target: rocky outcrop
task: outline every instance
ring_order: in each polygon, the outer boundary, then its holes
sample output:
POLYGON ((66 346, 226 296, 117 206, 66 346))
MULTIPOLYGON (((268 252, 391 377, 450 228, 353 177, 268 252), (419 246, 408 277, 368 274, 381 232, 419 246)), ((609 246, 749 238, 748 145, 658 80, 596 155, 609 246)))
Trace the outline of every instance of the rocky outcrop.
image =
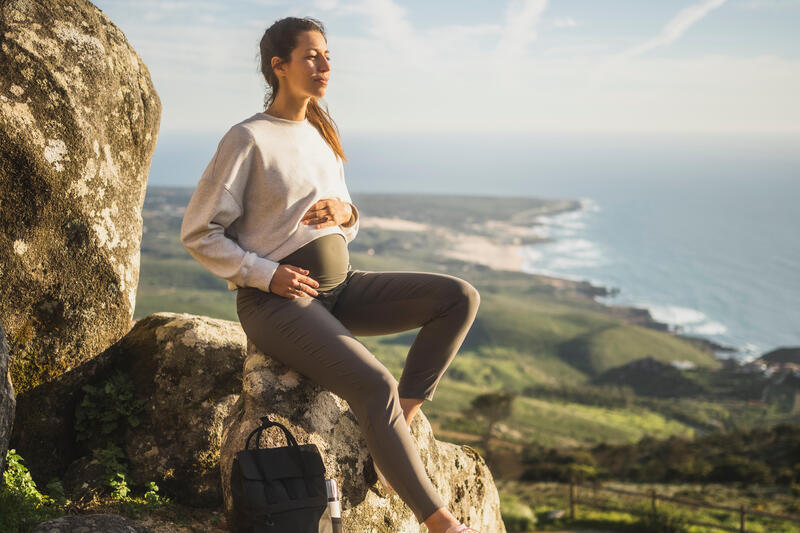
POLYGON ((791 364, 800 365, 800 347, 782 347, 763 354, 758 360, 766 363, 767 364, 776 365, 791 364))
MULTIPOLYGON (((126 452, 131 479, 140 485, 154 480, 163 491, 179 502, 197 506, 218 505, 222 501, 218 464, 223 421, 241 390, 242 368, 245 356, 245 336, 238 323, 185 314, 157 313, 138 321, 128 334, 97 357, 51 382, 20 395, 12 444, 25 452, 25 458, 34 480, 44 486, 53 476, 61 477, 72 462, 71 471, 80 471, 92 449, 103 446, 111 438, 126 452), (99 389, 118 373, 126 377, 132 385, 133 397, 126 403, 142 405, 133 415, 137 423, 133 426, 120 418, 118 427, 108 434, 103 434, 99 427, 89 439, 78 441, 76 431, 76 409, 87 395, 84 386, 99 389)), ((101 410, 128 412, 119 405, 100 405, 101 410)), ((100 397, 93 399, 100 404, 105 400, 100 397)))
POLYGON ((138 524, 134 521, 118 515, 108 514, 93 514, 89 515, 67 516, 47 521, 36 526, 31 533, 87 533, 92 532, 115 533, 148 533, 152 530, 138 524))
POLYGON ((0 489, 4 483, 2 473, 5 467, 5 460, 12 428, 15 412, 15 398, 14 389, 9 376, 8 371, 9 352, 4 330, 2 324, 0 324, 0 489))
MULTIPOLYGON (((12 445, 22 450, 34 481, 44 487, 55 475, 64 479, 66 488, 78 497, 89 497, 103 488, 92 483, 100 467, 91 459, 91 451, 111 439, 125 451, 130 480, 139 485, 155 480, 163 494, 181 503, 197 507, 231 506, 228 479, 233 454, 243 448, 245 436, 265 413, 288 426, 300 443, 315 442, 324 456, 328 475, 338 480, 341 488, 345 531, 418 531, 413 511, 399 498, 379 491, 372 461, 354 414, 344 400, 249 346, 239 323, 183 314, 157 313, 137 322, 130 332, 99 356, 60 377, 20 395, 12 445), (106 412, 116 410, 136 417, 136 425, 120 419, 118 427, 105 435, 99 425, 88 440, 77 441, 76 414, 92 389, 98 391, 116 375, 123 375, 130 381, 133 398, 125 400, 130 405, 141 402, 141 409, 132 412, 99 396, 91 399, 106 412)), ((497 490, 485 461, 472 448, 436 441, 425 415, 418 412, 411 429, 427 471, 454 513, 481 531, 503 532, 497 490)), ((262 445, 286 445, 282 432, 266 433, 262 445)))
POLYGON ((0 308, 11 351, 11 376, 18 395, 60 375, 103 351, 129 330, 138 279, 142 222, 141 213, 151 158, 156 144, 161 106, 148 71, 119 28, 88 0, 55 0, 47 2, 7 0, 0 3, 0 308))
MULTIPOLYGON (((354 415, 345 401, 279 362, 264 355, 252 343, 248 343, 248 355, 245 363, 242 393, 225 421, 220 463, 226 511, 230 516, 232 502, 229 482, 233 458, 236 452, 244 448, 246 437, 264 415, 287 426, 300 444, 315 443, 322 454, 326 469, 326 477, 337 479, 341 490, 343 531, 405 532, 418 531, 419 527, 410 508, 396 495, 388 497, 377 489, 376 478, 371 458, 354 415)), ((498 493, 491 474, 483 458, 472 447, 436 441, 430 425, 422 412, 418 412, 412 423, 411 431, 422 457, 423 463, 435 486, 456 516, 480 531, 499 533, 506 532, 500 514, 498 493)), ((261 447, 286 446, 283 431, 274 428, 264 432, 261 447)))

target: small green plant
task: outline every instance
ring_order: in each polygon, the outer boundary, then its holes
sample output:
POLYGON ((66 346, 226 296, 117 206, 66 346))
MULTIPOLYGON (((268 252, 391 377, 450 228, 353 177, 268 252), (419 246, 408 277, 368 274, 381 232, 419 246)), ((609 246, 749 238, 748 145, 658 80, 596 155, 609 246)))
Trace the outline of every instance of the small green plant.
POLYGON ((146 506, 159 506, 171 501, 158 494, 158 486, 152 481, 146 484, 143 497, 134 496, 128 471, 127 458, 124 452, 115 442, 120 442, 115 436, 119 436, 126 427, 136 427, 140 422, 138 415, 144 406, 145 401, 136 399, 133 383, 129 376, 117 369, 114 374, 99 386, 86 385, 81 388, 86 393, 75 411, 75 431, 77 440, 103 444, 92 449, 92 457, 102 465, 104 472, 102 482, 122 513, 138 518, 146 506))
POLYGON ((127 492, 124 496, 118 496, 112 504, 118 511, 121 514, 137 519, 141 518, 144 511, 149 511, 164 506, 170 505, 172 502, 170 499, 158 494, 159 488, 155 482, 151 481, 145 485, 146 490, 142 496, 136 496, 127 492))
POLYGON ((76 408, 75 417, 75 425, 76 437, 78 441, 85 440, 98 435, 106 436, 121 428, 124 423, 134 427, 139 424, 138 414, 144 406, 144 400, 136 400, 133 383, 131 378, 117 369, 114 374, 100 386, 85 385, 81 388, 86 394, 76 408))
POLYGON ((144 493, 143 497, 146 502, 151 505, 157 505, 163 502, 163 498, 158 494, 159 487, 155 482, 151 481, 146 485, 148 490, 144 493))
POLYGON ((123 513, 136 518, 140 517, 143 510, 149 507, 155 508, 170 503, 171 500, 158 494, 159 487, 153 480, 145 484, 145 493, 140 497, 134 496, 130 481, 124 451, 110 441, 105 448, 93 449, 93 456, 104 468, 105 475, 103 480, 105 485, 110 489, 110 496, 117 501, 123 513))
POLYGON ((104 467, 105 475, 103 481, 106 486, 110 488, 112 497, 121 498, 126 498, 130 491, 127 475, 128 475, 127 466, 124 461, 125 457, 124 451, 110 441, 104 449, 97 448, 92 451, 94 458, 104 467))
POLYGON ((6 455, 6 470, 2 473, 3 479, 3 486, 0 490, 0 531, 7 533, 20 533, 29 531, 37 524, 63 514, 58 502, 47 495, 39 491, 28 470, 22 463, 24 459, 13 449, 9 449, 6 455))
POLYGON ((60 507, 66 506, 67 500, 64 488, 61 480, 55 478, 47 483, 46 487, 46 491, 49 496, 53 498, 54 502, 60 507))
POLYGON ((641 517, 637 524, 642 532, 651 533, 689 533, 690 531, 688 522, 685 516, 681 513, 660 509, 655 513, 648 513, 641 517))

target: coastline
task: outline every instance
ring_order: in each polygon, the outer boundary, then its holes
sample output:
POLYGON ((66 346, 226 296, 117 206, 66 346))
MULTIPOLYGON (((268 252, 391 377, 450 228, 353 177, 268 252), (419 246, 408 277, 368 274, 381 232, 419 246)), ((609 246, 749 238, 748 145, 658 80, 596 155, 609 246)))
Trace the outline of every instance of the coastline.
POLYGON ((406 219, 369 216, 362 217, 362 226, 378 228, 393 231, 428 231, 443 236, 449 246, 436 253, 440 257, 481 265, 493 270, 518 272, 536 278, 538 282, 551 286, 555 291, 579 294, 591 300, 598 308, 627 323, 661 331, 682 338, 714 353, 719 360, 722 354, 739 351, 734 347, 721 345, 705 338, 686 335, 674 330, 668 323, 655 320, 648 308, 625 305, 616 305, 599 301, 596 297, 609 297, 619 292, 618 288, 609 287, 582 280, 532 272, 525 270, 525 250, 528 246, 556 241, 536 229, 543 224, 537 220, 541 216, 551 216, 584 209, 584 203, 578 200, 555 201, 548 206, 514 215, 511 221, 490 220, 470 225, 469 232, 447 229, 406 219))

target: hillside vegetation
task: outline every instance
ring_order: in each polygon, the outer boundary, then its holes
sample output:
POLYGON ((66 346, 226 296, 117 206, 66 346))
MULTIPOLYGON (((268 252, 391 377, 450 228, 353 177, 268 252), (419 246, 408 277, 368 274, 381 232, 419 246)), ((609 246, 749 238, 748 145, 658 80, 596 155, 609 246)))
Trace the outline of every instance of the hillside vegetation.
MULTIPOLYGON (((471 282, 481 293, 480 311, 461 349, 438 387, 434 401, 425 405, 425 413, 443 440, 478 443, 485 425, 480 418, 463 416, 473 399, 493 391, 507 391, 516 395, 507 419, 492 427, 491 444, 512 457, 526 444, 535 443, 546 446, 576 446, 601 443, 633 443, 644 437, 692 436, 696 432, 776 422, 792 416, 774 404, 752 405, 732 394, 718 394, 730 380, 717 377, 720 364, 708 342, 670 334, 639 310, 601 305, 591 297, 607 290, 589 284, 491 268, 444 257, 439 252, 449 244, 446 231, 396 231, 364 225, 350 247, 352 268, 376 271, 426 271, 452 274, 471 282), (662 362, 692 362, 696 368, 684 371, 670 366, 670 371, 694 380, 704 393, 677 399, 644 395, 623 381, 608 380, 609 372, 646 357, 662 362)), ((182 214, 191 194, 191 189, 150 187, 145 203, 141 269, 135 314, 137 319, 159 311, 184 312, 236 321, 235 292, 227 290, 225 281, 210 274, 186 252, 178 238, 182 214)), ((352 195, 362 216, 396 217, 491 236, 491 220, 530 226, 536 214, 574 208, 575 203, 565 200, 394 195, 352 195)), ((359 338, 399 378, 407 351, 418 330, 390 336, 359 338)), ((735 390, 748 386, 752 380, 730 386, 735 390)))

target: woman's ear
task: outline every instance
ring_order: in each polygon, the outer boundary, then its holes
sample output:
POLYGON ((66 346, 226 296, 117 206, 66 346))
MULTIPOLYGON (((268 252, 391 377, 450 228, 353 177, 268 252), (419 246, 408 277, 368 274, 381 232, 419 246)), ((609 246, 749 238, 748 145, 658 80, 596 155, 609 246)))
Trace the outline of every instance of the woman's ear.
POLYGON ((285 67, 284 63, 279 56, 273 56, 271 59, 271 66, 273 71, 276 75, 281 74, 285 74, 285 67))

